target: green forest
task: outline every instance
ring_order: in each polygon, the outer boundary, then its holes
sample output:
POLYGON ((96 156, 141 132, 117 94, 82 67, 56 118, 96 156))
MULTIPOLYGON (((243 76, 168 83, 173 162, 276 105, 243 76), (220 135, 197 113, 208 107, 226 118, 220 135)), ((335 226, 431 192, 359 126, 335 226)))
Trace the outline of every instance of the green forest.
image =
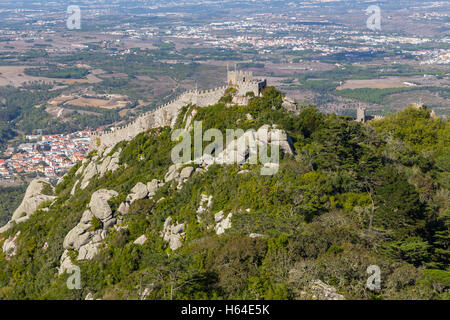
POLYGON ((2 226, 8 222, 16 208, 19 206, 23 198, 26 189, 26 185, 19 185, 21 186, 0 187, 0 226, 2 226))
MULTIPOLYGON (((17 241, 17 255, 8 259, 0 252, 0 299, 83 299, 89 292, 99 299, 138 299, 141 286, 149 289, 147 299, 311 299, 305 293, 311 281, 320 280, 333 287, 347 299, 450 299, 449 243, 450 217, 450 126, 448 121, 430 117, 430 110, 409 107, 384 119, 361 124, 349 117, 320 113, 315 106, 304 107, 299 114, 288 113, 282 106, 282 94, 272 87, 265 89, 263 97, 252 98, 248 106, 226 106, 222 103, 197 110, 194 120, 203 121, 203 129, 258 128, 265 124, 275 124, 291 137, 295 151, 293 155, 283 155, 278 173, 272 176, 262 176, 258 165, 214 165, 204 172, 197 172, 178 189, 176 182, 164 184, 153 198, 134 201, 123 223, 127 228, 110 231, 100 252, 92 261, 72 261, 81 268, 82 286, 81 290, 70 290, 65 286, 69 274, 58 275, 64 237, 79 221, 93 193, 101 188, 119 192, 109 203, 114 213, 138 181, 146 183, 154 179, 163 179, 171 163, 172 131, 169 127, 143 132, 131 141, 119 143, 109 154, 121 150, 119 169, 100 178, 95 176, 84 190, 78 189, 71 195, 81 163, 74 167, 56 187, 57 200, 46 210, 39 210, 27 221, 16 226, 2 236, 6 239, 21 231, 17 241), (170 216, 174 221, 187 223, 181 247, 173 252, 161 237, 164 221, 170 216), (219 237, 210 226, 219 210, 232 214, 232 227, 219 237), (375 264, 381 269, 381 289, 373 291, 366 289, 367 267, 375 264), (198 220, 197 213, 202 195, 212 195, 212 207, 198 220), (132 243, 144 233, 148 239, 143 246, 132 243), (262 235, 253 238, 249 234, 262 235)), ((181 127, 192 105, 179 114, 176 126, 181 127)), ((96 156, 96 150, 88 158, 96 156)))

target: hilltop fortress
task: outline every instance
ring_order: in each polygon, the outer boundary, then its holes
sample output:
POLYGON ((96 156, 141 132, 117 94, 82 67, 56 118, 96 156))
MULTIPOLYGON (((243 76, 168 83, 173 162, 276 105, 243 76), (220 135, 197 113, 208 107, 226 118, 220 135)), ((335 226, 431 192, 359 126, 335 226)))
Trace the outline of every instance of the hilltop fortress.
POLYGON ((99 135, 91 135, 91 149, 104 149, 113 146, 122 141, 130 141, 139 134, 153 128, 168 126, 174 127, 179 111, 185 106, 191 104, 200 107, 204 107, 218 103, 220 99, 225 95, 227 88, 235 88, 237 91, 236 97, 244 97, 247 93, 251 92, 256 96, 261 96, 261 90, 265 88, 267 84, 266 80, 254 80, 252 72, 237 71, 228 71, 228 82, 227 86, 217 88, 203 91, 193 90, 185 92, 180 96, 172 101, 140 116, 134 121, 116 130, 99 135))

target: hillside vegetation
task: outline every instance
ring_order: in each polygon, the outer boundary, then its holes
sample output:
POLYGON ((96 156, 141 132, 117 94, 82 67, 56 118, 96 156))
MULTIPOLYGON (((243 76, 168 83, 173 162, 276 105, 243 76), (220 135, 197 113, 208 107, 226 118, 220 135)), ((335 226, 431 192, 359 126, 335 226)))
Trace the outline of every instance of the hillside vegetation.
MULTIPOLYGON (((4 240, 19 232, 16 255, 9 258, 0 252, 0 299, 84 299, 89 292, 99 299, 138 299, 145 289, 147 299, 311 299, 310 284, 318 280, 332 287, 347 299, 449 299, 450 279, 449 261, 450 195, 450 127, 448 121, 431 118, 429 110, 410 108, 381 120, 362 125, 347 117, 320 113, 311 105, 296 115, 287 112, 281 107, 282 95, 273 88, 266 88, 262 98, 253 98, 247 107, 227 107, 221 103, 197 110, 194 120, 203 120, 203 129, 259 128, 265 124, 275 124, 292 138, 295 154, 282 156, 278 173, 272 176, 262 176, 258 165, 213 165, 207 171, 194 173, 179 189, 173 181, 158 189, 154 197, 133 202, 122 223, 125 228, 117 228, 108 233, 100 252, 90 261, 76 261, 76 252, 69 250, 73 262, 81 268, 82 290, 70 290, 65 286, 69 274, 58 275, 65 235, 78 224, 94 192, 101 189, 115 190, 119 194, 108 201, 114 213, 138 182, 146 183, 154 179, 162 180, 172 164, 170 156, 173 145, 170 128, 154 129, 139 135, 131 141, 119 143, 108 155, 120 151, 120 169, 92 178, 84 191, 79 188, 71 195, 81 164, 74 167, 56 187, 57 200, 45 210, 40 209, 27 221, 16 226, 3 235, 4 240), (186 225, 181 247, 173 252, 161 235, 167 217, 186 225), (375 264, 381 269, 381 289, 377 291, 366 290, 367 268, 375 264), (215 213, 232 213, 231 227, 218 236, 213 228, 215 213), (212 203, 199 217, 197 212, 204 197, 211 197, 212 203), (148 239, 143 245, 132 243, 143 235, 148 239)), ((177 126, 184 127, 186 114, 195 107, 188 106, 179 115, 177 126)), ((91 228, 98 229, 101 223, 94 221, 91 228)), ((99 162, 95 151, 89 156, 99 162)))

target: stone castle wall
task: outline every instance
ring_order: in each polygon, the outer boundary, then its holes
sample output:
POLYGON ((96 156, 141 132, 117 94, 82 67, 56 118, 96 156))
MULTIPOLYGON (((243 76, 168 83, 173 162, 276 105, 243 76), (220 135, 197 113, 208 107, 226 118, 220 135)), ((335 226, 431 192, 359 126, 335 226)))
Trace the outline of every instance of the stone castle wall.
POLYGON ((262 80, 264 81, 255 81, 243 83, 240 83, 238 87, 238 95, 244 96, 249 92, 253 92, 255 96, 260 96, 261 90, 265 88, 267 83, 266 80, 262 80))
POLYGON ((177 116, 182 107, 191 104, 201 107, 212 105, 218 102, 223 95, 225 94, 226 86, 218 88, 204 91, 188 91, 184 93, 176 99, 170 102, 144 114, 140 116, 133 122, 123 127, 101 135, 91 135, 91 149, 103 149, 114 145, 122 141, 130 141, 139 134, 153 128, 168 126, 174 127, 177 116))

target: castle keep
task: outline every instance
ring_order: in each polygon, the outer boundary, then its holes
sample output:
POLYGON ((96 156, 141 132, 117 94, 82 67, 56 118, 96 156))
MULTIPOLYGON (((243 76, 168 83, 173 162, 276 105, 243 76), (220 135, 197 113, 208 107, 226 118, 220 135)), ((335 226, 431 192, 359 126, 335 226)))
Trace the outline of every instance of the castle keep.
POLYGON ((235 87, 238 91, 237 96, 246 96, 248 92, 252 92, 256 96, 260 96, 262 89, 266 88, 267 82, 265 79, 261 80, 253 80, 253 72, 239 71, 241 70, 229 71, 228 69, 228 77, 227 82, 229 87, 235 87))
POLYGON ((248 92, 252 92, 256 96, 260 96, 262 89, 266 87, 266 80, 254 80, 252 72, 235 71, 228 71, 228 86, 221 87, 210 90, 200 91, 196 90, 188 91, 184 93, 176 99, 166 104, 144 114, 140 116, 133 122, 119 129, 99 135, 91 135, 91 149, 104 149, 114 145, 122 141, 130 141, 139 134, 153 128, 168 126, 174 126, 178 114, 182 107, 191 104, 200 107, 204 107, 218 103, 220 98, 224 96, 227 87, 234 87, 238 91, 237 96, 245 96, 248 92))

